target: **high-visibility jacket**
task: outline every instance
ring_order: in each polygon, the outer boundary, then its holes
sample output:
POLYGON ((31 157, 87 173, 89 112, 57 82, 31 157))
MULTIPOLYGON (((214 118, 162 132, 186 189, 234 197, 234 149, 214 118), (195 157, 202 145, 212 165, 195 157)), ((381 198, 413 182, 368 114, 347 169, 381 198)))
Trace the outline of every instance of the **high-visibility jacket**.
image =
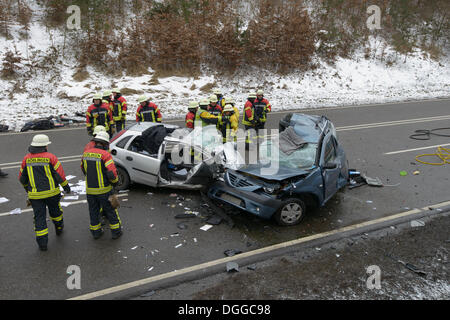
POLYGON ((214 106, 208 105, 207 111, 216 116, 218 116, 222 114, 222 110, 223 110, 221 106, 218 104, 217 104, 214 106))
POLYGON ((246 103, 244 107, 243 120, 242 124, 249 126, 253 126, 252 121, 255 120, 259 123, 265 123, 267 119, 266 118, 266 113, 271 112, 271 106, 267 99, 260 100, 256 99, 252 103, 249 99, 246 103))
POLYGON ((263 122, 262 123, 266 122, 266 113, 271 112, 271 106, 268 100, 264 98, 260 100, 257 98, 256 100, 255 98, 253 105, 255 110, 255 114, 257 114, 259 119, 259 122, 263 122))
POLYGON ((30 147, 30 152, 24 157, 19 174, 19 180, 23 186, 28 190, 28 199, 43 199, 55 196, 60 194, 59 184, 63 187, 68 184, 64 171, 61 164, 56 156, 46 151, 44 147, 30 147))
POLYGON ((199 108, 197 111, 195 118, 195 123, 201 123, 201 126, 204 127, 210 125, 217 125, 218 119, 219 117, 210 113, 211 112, 199 108))
POLYGON ((222 115, 218 120, 217 128, 222 134, 224 142, 226 142, 227 135, 231 135, 235 136, 238 129, 239 123, 239 119, 237 115, 235 114, 230 115, 232 116, 226 116, 222 115))
POLYGON ((226 103, 226 99, 224 97, 220 97, 220 99, 218 96, 218 102, 217 104, 223 109, 226 103))
POLYGON ((193 112, 189 111, 186 115, 185 121, 186 123, 186 127, 192 129, 194 129, 195 125, 194 126, 195 118, 196 114, 193 112))
POLYGON ((85 147, 83 150, 83 153, 87 151, 86 150, 90 149, 95 147, 96 143, 95 141, 90 141, 85 147))
POLYGON ((108 193, 112 190, 112 185, 118 182, 117 170, 111 155, 108 151, 94 147, 85 151, 82 157, 81 164, 82 173, 86 176, 86 193, 90 195, 96 195, 108 193))
POLYGON ((139 106, 136 113, 136 121, 139 122, 162 122, 162 115, 158 107, 155 103, 151 102, 150 102, 145 106, 139 105, 139 106))
POLYGON ((254 119, 254 110, 253 103, 249 100, 245 103, 244 107, 243 118, 242 123, 247 126, 253 126, 252 122, 254 119))
POLYGON ((112 111, 107 103, 103 103, 99 106, 95 106, 94 104, 90 105, 86 113, 86 124, 87 128, 92 128, 92 131, 97 125, 101 125, 105 127, 106 131, 109 131, 110 127, 115 123, 112 116, 112 111))
POLYGON ((121 96, 117 98, 119 99, 114 99, 112 102, 112 110, 113 120, 116 121, 126 120, 127 108, 127 104, 126 99, 122 96, 121 96))

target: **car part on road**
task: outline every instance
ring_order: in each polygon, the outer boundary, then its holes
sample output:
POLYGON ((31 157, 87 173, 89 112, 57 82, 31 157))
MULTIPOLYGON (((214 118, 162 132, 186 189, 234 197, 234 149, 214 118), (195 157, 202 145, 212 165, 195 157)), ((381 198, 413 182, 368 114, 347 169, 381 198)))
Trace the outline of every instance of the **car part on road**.
POLYGON ((231 257, 238 254, 242 253, 242 251, 238 249, 227 249, 229 250, 225 250, 224 253, 226 256, 231 257))
POLYGON ((439 134, 435 131, 450 130, 450 127, 442 127, 444 128, 440 128, 432 129, 431 130, 425 129, 415 130, 415 133, 409 137, 409 138, 417 140, 430 140, 432 135, 443 137, 450 137, 450 134, 439 134))
POLYGON ((405 263, 405 262, 398 259, 389 254, 385 254, 387 257, 401 264, 408 269, 413 272, 422 277, 426 277, 427 275, 427 273, 425 271, 421 270, 416 266, 412 264, 408 263, 405 263))
POLYGON ((235 262, 229 262, 226 264, 226 268, 227 272, 239 272, 239 265, 235 262))

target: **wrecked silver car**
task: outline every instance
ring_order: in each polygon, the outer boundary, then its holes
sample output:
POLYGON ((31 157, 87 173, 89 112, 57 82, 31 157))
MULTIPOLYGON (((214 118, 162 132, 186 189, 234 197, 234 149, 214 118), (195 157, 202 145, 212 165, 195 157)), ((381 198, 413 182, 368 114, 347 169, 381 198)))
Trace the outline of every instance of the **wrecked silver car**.
POLYGON ((242 162, 232 143, 222 144, 222 137, 215 127, 211 126, 191 130, 174 125, 157 123, 144 122, 135 124, 119 132, 110 142, 110 149, 118 171, 119 180, 117 190, 127 189, 131 183, 138 183, 154 187, 167 187, 183 189, 200 189, 212 182, 218 177, 225 167, 233 168, 234 164, 242 162))

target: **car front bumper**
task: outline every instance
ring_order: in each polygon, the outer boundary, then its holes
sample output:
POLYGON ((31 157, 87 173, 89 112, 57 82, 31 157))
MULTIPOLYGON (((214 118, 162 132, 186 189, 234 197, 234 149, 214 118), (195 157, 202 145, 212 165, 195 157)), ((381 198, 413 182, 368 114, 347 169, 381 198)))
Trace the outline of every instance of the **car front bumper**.
POLYGON ((281 201, 273 197, 266 194, 259 194, 252 191, 248 191, 228 186, 224 181, 218 181, 209 187, 208 195, 210 198, 230 205, 255 215, 264 219, 270 219, 281 205, 281 201))

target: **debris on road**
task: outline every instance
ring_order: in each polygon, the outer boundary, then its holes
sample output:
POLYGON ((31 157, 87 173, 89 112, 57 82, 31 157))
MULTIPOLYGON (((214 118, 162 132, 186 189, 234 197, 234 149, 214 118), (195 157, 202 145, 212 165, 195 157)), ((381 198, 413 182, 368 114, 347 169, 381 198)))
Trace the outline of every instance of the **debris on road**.
POLYGON ((4 197, 0 197, 0 204, 3 203, 4 203, 9 201, 10 200, 4 197))
POLYGON ((242 253, 242 251, 238 249, 227 249, 229 250, 225 250, 224 253, 226 256, 231 257, 238 254, 242 253))
POLYGON ((195 218, 196 216, 197 215, 186 213, 184 214, 178 214, 174 217, 177 219, 191 218, 195 218))
POLYGON ((207 224, 203 226, 200 228, 200 229, 204 231, 207 231, 214 226, 207 224))
POLYGON ((239 272, 239 265, 237 263, 233 262, 229 262, 226 264, 226 268, 227 272, 239 272))
POLYGON ((417 170, 413 172, 413 175, 419 175, 420 173, 421 172, 417 170))
POLYGON ((403 261, 393 257, 392 255, 388 254, 386 254, 386 256, 395 261, 401 264, 406 268, 413 272, 422 277, 426 277, 427 275, 427 273, 416 266, 412 264, 408 263, 406 263, 403 261))
POLYGON ((254 265, 251 265, 247 266, 247 269, 253 271, 257 270, 256 269, 256 266, 254 265))
POLYGON ((20 208, 16 208, 10 211, 11 216, 12 215, 19 214, 23 213, 22 212, 20 208))
POLYGON ((77 195, 75 196, 64 196, 64 199, 67 200, 79 200, 79 196, 77 195))
POLYGON ((178 223, 177 226, 179 229, 183 230, 188 228, 186 224, 182 223, 178 223))
POLYGON ((408 172, 406 171, 400 171, 400 176, 407 176, 408 174, 408 172))
POLYGON ((142 297, 149 297, 155 294, 156 293, 153 289, 152 291, 150 291, 139 296, 142 297))
POLYGON ((424 222, 421 220, 412 220, 411 223, 411 227, 421 227, 425 226, 425 222, 424 222))
POLYGON ((134 246, 134 247, 130 249, 133 250, 134 250, 138 248, 138 246, 134 246))
POLYGON ((178 248, 182 246, 182 244, 179 244, 174 247, 174 248, 178 248))
POLYGON ((219 225, 222 221, 223 220, 220 216, 216 215, 211 216, 208 220, 205 221, 209 224, 214 225, 219 225))

